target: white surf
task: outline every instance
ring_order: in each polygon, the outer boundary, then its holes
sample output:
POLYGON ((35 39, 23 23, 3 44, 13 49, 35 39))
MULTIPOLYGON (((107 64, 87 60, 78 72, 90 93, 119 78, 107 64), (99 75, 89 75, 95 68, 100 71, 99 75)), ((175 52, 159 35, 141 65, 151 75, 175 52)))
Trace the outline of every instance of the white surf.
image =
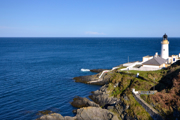
POLYGON ((83 69, 82 67, 81 71, 84 72, 89 72, 91 70, 87 69, 83 69))

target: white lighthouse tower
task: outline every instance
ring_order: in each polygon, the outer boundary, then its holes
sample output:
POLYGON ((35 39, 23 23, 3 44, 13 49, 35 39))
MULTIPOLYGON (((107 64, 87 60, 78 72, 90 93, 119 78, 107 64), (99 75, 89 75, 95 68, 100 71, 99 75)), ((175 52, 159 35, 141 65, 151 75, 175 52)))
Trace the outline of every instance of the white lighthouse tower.
POLYGON ((160 43, 162 44, 161 49, 161 58, 163 58, 167 60, 168 60, 169 56, 169 41, 167 39, 168 36, 165 34, 163 36, 163 41, 160 43))

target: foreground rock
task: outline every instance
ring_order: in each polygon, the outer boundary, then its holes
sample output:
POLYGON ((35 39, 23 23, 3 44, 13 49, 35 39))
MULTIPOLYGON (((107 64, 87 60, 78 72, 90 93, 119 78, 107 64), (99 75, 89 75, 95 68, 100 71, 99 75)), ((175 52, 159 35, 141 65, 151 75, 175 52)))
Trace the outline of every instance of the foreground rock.
POLYGON ((108 85, 105 85, 101 87, 100 90, 97 90, 91 93, 93 94, 88 97, 93 100, 95 102, 101 106, 105 106, 106 107, 116 105, 114 104, 120 100, 118 99, 113 97, 109 97, 109 94, 107 93, 109 93, 107 89, 108 87, 108 85))
POLYGON ((100 106, 92 101, 88 100, 90 99, 84 98, 78 96, 74 98, 73 101, 72 103, 71 101, 71 105, 78 108, 86 107, 90 106, 95 107, 100 107, 100 106))
MULTIPOLYGON (((57 113, 52 113, 50 114, 44 115, 37 119, 35 120, 68 120, 68 119, 65 118, 67 117, 64 117, 61 115, 57 113)), ((69 120, 74 120, 76 118, 71 117, 69 120)))
POLYGON ((94 107, 88 107, 86 108, 82 108, 77 111, 77 115, 76 116, 78 120, 118 120, 118 117, 111 112, 105 109, 94 107))
MULTIPOLYGON (((137 117, 135 115, 134 118, 130 116, 126 113, 126 110, 129 109, 129 105, 124 103, 125 102, 121 101, 122 100, 114 97, 111 97, 109 96, 108 85, 105 85, 101 87, 100 90, 97 90, 91 93, 93 94, 89 96, 92 100, 101 106, 103 106, 101 107, 108 110, 112 110, 117 113, 118 117, 122 119, 123 120, 132 120, 133 118, 133 120, 137 117)), ((125 93, 122 97, 124 100, 129 101, 129 99, 126 95, 125 93)), ((115 87, 117 87, 116 84, 115 87)))
POLYGON ((63 116, 57 113, 50 114, 42 116, 36 120, 118 120, 118 117, 111 112, 105 109, 94 107, 86 107, 84 108, 78 109, 77 111, 77 115, 75 117, 71 117, 67 116, 63 117, 63 116))

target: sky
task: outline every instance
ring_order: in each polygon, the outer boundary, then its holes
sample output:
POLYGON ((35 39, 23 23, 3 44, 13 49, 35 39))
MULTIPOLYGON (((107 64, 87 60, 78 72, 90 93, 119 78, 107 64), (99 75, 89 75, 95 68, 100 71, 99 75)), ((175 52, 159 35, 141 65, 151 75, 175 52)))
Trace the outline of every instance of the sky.
POLYGON ((162 37, 165 32, 169 37, 180 37, 180 0, 0 0, 0 37, 162 37))

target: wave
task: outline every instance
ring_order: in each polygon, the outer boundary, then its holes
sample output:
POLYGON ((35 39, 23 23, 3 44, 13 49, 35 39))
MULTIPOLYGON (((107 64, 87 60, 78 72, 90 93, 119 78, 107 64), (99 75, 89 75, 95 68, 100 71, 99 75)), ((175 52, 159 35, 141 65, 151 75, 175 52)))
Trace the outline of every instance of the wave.
POLYGON ((89 72, 91 70, 89 69, 83 69, 82 67, 81 71, 84 72, 89 72))

